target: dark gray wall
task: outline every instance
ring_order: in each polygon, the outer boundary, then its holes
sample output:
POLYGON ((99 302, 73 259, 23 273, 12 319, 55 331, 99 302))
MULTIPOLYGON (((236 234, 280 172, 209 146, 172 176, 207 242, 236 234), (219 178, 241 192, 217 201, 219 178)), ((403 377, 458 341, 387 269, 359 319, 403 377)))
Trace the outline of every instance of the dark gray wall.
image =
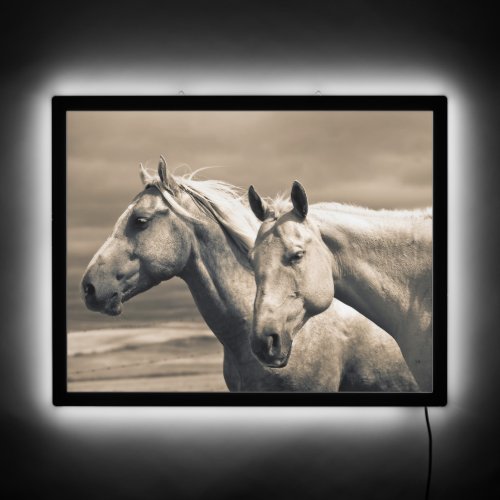
POLYGON ((127 5, 121 2, 51 5, 46 2, 35 5, 11 4, 3 9, 0 93, 2 179, 0 183, 3 323, 0 341, 1 424, 4 480, 19 494, 91 498, 237 498, 246 494, 263 498, 423 498, 427 463, 427 442, 423 409, 138 409, 52 408, 50 402, 50 96, 54 94, 175 93, 181 88, 187 93, 323 93, 444 93, 450 97, 450 168, 449 330, 450 395, 448 407, 430 409, 435 445, 432 497, 476 497, 480 488, 499 494, 498 415, 497 267, 498 161, 498 58, 493 46, 497 30, 490 2, 464 9, 453 2, 381 2, 355 1, 293 4, 282 2, 260 8, 231 2, 209 2, 200 7, 191 2, 175 2, 157 11, 151 1, 127 5))

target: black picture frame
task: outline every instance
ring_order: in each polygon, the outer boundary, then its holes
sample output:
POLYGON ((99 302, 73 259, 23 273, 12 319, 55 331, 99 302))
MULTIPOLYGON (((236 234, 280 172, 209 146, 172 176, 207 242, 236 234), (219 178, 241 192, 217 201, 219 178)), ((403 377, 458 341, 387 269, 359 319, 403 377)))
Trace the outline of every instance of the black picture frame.
POLYGON ((58 406, 361 406, 443 406, 447 404, 447 102, 446 96, 247 96, 54 96, 52 101, 52 172, 53 250, 52 254, 53 306, 53 405, 58 406), (431 111, 433 115, 433 352, 433 392, 423 393, 306 393, 272 392, 247 393, 177 392, 162 393, 154 392, 67 392, 67 359, 66 276, 67 228, 66 211, 67 111, 125 111, 191 111, 196 110, 224 111, 286 110, 399 111, 431 111))

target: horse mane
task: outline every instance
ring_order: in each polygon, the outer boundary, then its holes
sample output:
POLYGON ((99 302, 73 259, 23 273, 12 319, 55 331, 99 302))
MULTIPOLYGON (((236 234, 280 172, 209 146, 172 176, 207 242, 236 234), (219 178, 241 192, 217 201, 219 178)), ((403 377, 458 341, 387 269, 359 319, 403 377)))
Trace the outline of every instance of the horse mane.
POLYGON ((149 175, 145 183, 145 188, 154 187, 158 189, 169 206, 176 214, 192 221, 201 221, 197 215, 189 212, 180 204, 177 198, 178 191, 186 193, 196 205, 202 213, 216 221, 225 231, 241 252, 247 257, 249 251, 253 247, 259 226, 259 222, 250 209, 248 204, 246 192, 241 188, 220 180, 195 179, 195 177, 203 168, 181 175, 168 174, 168 182, 163 182, 158 175, 149 175))
POLYGON ((431 207, 403 210, 405 209, 373 209, 352 204, 344 204, 333 202, 322 202, 314 205, 318 210, 335 211, 350 214, 356 214, 370 216, 379 216, 401 218, 432 218, 433 213, 431 207))
MULTIPOLYGON (((352 204, 345 204, 333 202, 319 202, 310 206, 315 210, 322 212, 339 212, 347 214, 355 214, 369 216, 383 216, 399 218, 432 218, 433 214, 432 207, 428 207, 419 209, 407 210, 377 209, 372 209, 352 204)), ((286 199, 284 195, 279 195, 274 199, 266 200, 268 203, 268 214, 274 218, 280 217, 292 209, 292 204, 290 200, 286 199)))

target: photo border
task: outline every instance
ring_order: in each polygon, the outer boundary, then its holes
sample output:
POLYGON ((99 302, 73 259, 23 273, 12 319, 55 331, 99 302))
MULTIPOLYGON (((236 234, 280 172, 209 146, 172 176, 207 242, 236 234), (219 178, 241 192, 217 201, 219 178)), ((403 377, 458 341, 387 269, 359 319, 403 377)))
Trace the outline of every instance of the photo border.
POLYGON ((447 96, 441 96, 254 96, 53 96, 52 101, 52 314, 53 327, 52 348, 53 405, 58 406, 445 406, 447 402, 447 161, 448 153, 447 96), (248 392, 67 392, 67 220, 66 216, 67 202, 67 115, 68 111, 433 111, 433 357, 433 391, 424 393, 344 392, 334 393, 248 392))

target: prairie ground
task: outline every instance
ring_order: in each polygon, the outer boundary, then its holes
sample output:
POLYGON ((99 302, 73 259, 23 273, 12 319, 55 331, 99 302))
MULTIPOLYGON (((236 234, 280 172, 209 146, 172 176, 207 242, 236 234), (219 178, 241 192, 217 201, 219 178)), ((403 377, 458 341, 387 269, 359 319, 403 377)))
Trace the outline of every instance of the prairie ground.
POLYGON ((222 373, 223 350, 222 346, 210 330, 204 324, 180 322, 141 328, 78 331, 68 333, 68 392, 188 392, 192 391, 211 392, 228 392, 222 373))

